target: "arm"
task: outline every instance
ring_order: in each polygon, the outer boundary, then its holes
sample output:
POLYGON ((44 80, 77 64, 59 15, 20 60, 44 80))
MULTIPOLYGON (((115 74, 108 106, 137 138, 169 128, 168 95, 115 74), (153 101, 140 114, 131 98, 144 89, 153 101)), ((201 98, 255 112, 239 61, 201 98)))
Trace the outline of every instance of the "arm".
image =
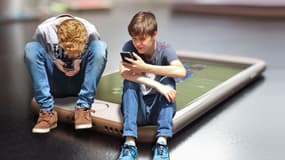
POLYGON ((169 77, 174 77, 181 78, 185 77, 186 73, 186 71, 182 63, 178 59, 170 62, 170 65, 163 66, 159 65, 153 65, 145 63, 137 54, 133 53, 134 57, 135 55, 136 60, 130 59, 128 58, 127 60, 132 63, 123 63, 124 66, 137 73, 141 72, 152 73, 169 77))
POLYGON ((127 62, 121 62, 120 68, 120 72, 121 76, 128 80, 146 85, 157 90, 159 92, 169 101, 167 102, 175 102, 176 98, 176 90, 166 85, 162 84, 159 82, 144 76, 143 74, 139 72, 135 72, 124 66, 124 64, 127 62))

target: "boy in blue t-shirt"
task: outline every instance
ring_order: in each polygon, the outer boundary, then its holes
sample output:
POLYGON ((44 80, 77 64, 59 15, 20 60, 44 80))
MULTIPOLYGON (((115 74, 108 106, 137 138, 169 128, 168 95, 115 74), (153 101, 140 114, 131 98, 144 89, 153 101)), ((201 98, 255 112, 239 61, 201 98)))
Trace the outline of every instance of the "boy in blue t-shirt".
POLYGON ((122 145, 119 160, 129 159, 135 159, 138 157, 136 144, 135 141, 137 137, 137 126, 152 125, 157 125, 157 130, 156 135, 157 141, 153 148, 153 160, 165 159, 163 160, 169 159, 169 156, 167 144, 167 138, 172 137, 172 119, 176 111, 176 105, 175 101, 176 97, 176 86, 174 78, 179 77, 183 77, 186 75, 186 71, 183 65, 178 58, 174 49, 169 45, 163 42, 157 40, 157 23, 154 14, 150 12, 144 12, 140 11, 134 16, 128 26, 128 32, 132 39, 124 44, 123 51, 128 51, 133 54, 134 58, 124 58, 125 61, 122 61, 120 67, 120 75, 125 78, 123 86, 122 106, 123 122, 123 135, 125 139, 125 143, 122 145))

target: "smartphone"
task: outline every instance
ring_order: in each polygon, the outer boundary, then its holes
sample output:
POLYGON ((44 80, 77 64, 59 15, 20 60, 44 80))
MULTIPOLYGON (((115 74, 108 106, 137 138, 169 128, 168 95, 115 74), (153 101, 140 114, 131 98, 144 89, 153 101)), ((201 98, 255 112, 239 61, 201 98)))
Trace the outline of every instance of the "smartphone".
POLYGON ((62 67, 64 67, 64 70, 69 71, 73 70, 74 68, 73 61, 74 60, 69 58, 65 58, 61 60, 66 64, 62 67))
POLYGON ((130 63, 130 62, 125 59, 125 57, 130 58, 136 60, 136 59, 132 53, 128 51, 123 51, 121 52, 120 52, 122 60, 125 62, 130 63))
MULTIPOLYGON (((186 126, 227 98, 231 96, 245 86, 259 77, 266 67, 266 63, 263 60, 246 57, 241 57, 225 55, 212 54, 188 52, 177 52, 177 53, 187 72, 187 76, 176 80, 177 97, 176 98, 177 111, 173 119, 173 132, 174 136, 186 126)), ((92 109, 96 110, 96 112, 91 114, 92 120, 96 125, 95 130, 107 134, 121 137, 122 131, 123 119, 121 112, 122 83, 123 79, 118 71, 114 71, 103 75, 98 86, 94 103, 92 105, 92 109)), ((74 109, 77 97, 69 97, 65 98, 55 98, 55 107, 62 120, 63 121, 69 123, 73 121, 74 109)), ((148 126, 138 127, 138 141, 147 142, 152 142, 155 138, 156 130, 156 126, 148 126)), ((33 98, 32 105, 36 112, 34 113, 38 113, 38 106, 33 98)))

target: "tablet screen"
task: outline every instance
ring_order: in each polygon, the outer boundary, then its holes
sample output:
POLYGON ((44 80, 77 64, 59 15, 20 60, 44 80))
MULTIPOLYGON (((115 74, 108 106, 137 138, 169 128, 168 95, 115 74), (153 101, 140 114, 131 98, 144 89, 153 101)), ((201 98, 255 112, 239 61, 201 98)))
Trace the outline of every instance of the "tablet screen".
MULTIPOLYGON (((218 85, 230 78, 244 69, 247 66, 241 65, 231 64, 207 61, 196 60, 188 58, 181 59, 187 71, 187 74, 185 78, 176 78, 177 86, 177 111, 181 109, 191 103, 195 99, 199 97, 218 85)), ((118 71, 110 74, 103 76, 100 81, 97 91, 97 93, 95 98, 99 100, 108 101, 113 103, 120 104, 121 102, 123 80, 118 71)))

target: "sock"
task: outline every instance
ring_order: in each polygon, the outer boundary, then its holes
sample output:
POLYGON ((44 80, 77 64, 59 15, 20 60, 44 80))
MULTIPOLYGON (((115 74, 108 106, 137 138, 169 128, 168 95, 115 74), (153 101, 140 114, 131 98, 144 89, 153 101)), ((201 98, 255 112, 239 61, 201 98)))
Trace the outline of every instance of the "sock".
POLYGON ((133 141, 125 141, 125 143, 123 144, 129 145, 136 146, 135 142, 133 141))
POLYGON ((167 145, 167 139, 164 137, 158 137, 157 142, 157 143, 167 145))

